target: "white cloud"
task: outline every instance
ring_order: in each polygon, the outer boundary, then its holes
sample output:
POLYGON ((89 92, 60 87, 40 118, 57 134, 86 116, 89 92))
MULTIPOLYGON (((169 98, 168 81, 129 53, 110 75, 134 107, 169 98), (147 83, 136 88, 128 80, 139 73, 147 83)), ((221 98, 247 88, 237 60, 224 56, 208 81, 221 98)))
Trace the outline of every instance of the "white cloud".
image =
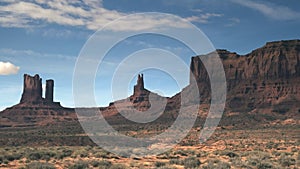
POLYGON ((201 9, 191 9, 192 12, 198 12, 202 13, 204 11, 201 9))
POLYGON ((186 18, 188 21, 192 22, 207 23, 208 23, 209 19, 213 17, 222 17, 223 15, 224 14, 212 13, 202 13, 204 14, 200 14, 199 16, 193 16, 186 18))
POLYGON ((235 25, 240 23, 240 19, 236 18, 230 18, 228 19, 229 23, 225 24, 226 27, 230 27, 235 26, 235 25))
MULTIPOLYGON (((110 10, 103 7, 102 1, 94 0, 79 1, 59 0, 31 0, 26 2, 6 1, 0 8, 0 26, 5 27, 19 27, 24 28, 42 26, 49 23, 63 25, 81 27, 90 30, 96 30, 115 20, 128 14, 129 13, 119 12, 115 10, 110 10)), ((134 16, 129 19, 120 21, 116 26, 110 29, 114 31, 136 31, 149 29, 165 25, 172 27, 183 28, 187 27, 188 25, 183 23, 179 24, 171 17, 158 18, 157 16, 144 15, 144 16, 134 16)), ((219 14, 210 13, 200 14, 201 15, 187 18, 189 20, 202 23, 207 23, 207 20, 212 17, 217 17, 221 15, 219 14)))
POLYGON ((276 5, 271 3, 253 2, 255 1, 247 0, 230 0, 233 2, 238 4, 252 9, 258 11, 264 15, 272 19, 279 20, 296 20, 300 19, 300 13, 289 8, 285 6, 276 5))
POLYGON ((0 50, 0 54, 4 54, 10 56, 9 58, 12 59, 16 57, 21 57, 17 59, 19 59, 23 58, 28 59, 28 57, 34 57, 34 59, 40 58, 43 59, 61 59, 73 61, 76 60, 76 57, 74 56, 59 54, 52 54, 42 53, 30 50, 16 50, 8 48, 1 48, 0 50))
POLYGON ((17 74, 20 68, 21 67, 16 66, 9 62, 0 62, 0 75, 6 75, 17 74))

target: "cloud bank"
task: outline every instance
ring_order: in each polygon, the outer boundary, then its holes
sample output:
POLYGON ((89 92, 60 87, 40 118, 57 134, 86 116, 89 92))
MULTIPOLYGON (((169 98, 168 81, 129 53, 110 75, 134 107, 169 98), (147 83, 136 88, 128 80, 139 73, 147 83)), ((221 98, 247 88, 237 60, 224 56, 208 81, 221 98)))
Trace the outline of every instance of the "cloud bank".
MULTIPOLYGON (((89 30, 97 30, 101 28, 112 21, 131 13, 120 12, 115 10, 110 10, 103 7, 102 1, 94 0, 75 1, 63 0, 31 0, 24 2, 25 1, 4 0, 2 5, 0 7, 0 26, 5 27, 17 27, 21 28, 36 27, 41 27, 47 24, 54 24, 79 27, 89 30)), ((134 31, 145 30, 164 25, 180 28, 185 28, 188 24, 174 24, 177 22, 171 17, 160 18, 148 16, 142 16, 132 17, 132 19, 121 23, 112 29, 112 31, 134 31), (140 21, 138 25, 136 21, 140 21)), ((196 16, 187 17, 188 20, 203 23, 207 23, 208 19, 215 17, 220 17, 220 14, 208 13, 203 13, 196 16)))
POLYGON ((20 68, 21 67, 16 66, 9 62, 0 62, 0 75, 6 75, 17 74, 20 68))

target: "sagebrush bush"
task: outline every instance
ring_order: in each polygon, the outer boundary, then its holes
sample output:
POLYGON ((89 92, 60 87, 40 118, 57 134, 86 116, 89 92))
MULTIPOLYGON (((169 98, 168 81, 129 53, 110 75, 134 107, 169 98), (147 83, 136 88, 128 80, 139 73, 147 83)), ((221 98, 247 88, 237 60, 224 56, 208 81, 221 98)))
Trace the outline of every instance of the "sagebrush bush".
POLYGON ((167 163, 158 161, 156 162, 155 163, 155 167, 161 167, 167 165, 165 164, 167 163))
POLYGON ((32 163, 25 165, 27 166, 22 168, 24 169, 56 169, 54 165, 47 163, 37 162, 33 162, 32 163))
POLYGON ((210 160, 206 165, 201 168, 206 169, 230 169, 231 167, 229 163, 223 162, 219 160, 210 160))
POLYGON ((194 168, 198 167, 201 163, 200 163, 199 159, 198 159, 195 157, 189 157, 185 159, 184 159, 182 163, 183 163, 184 167, 188 169, 189 168, 194 168))
POLYGON ((88 169, 89 166, 87 162, 83 161, 78 161, 74 164, 69 166, 68 169, 88 169))
POLYGON ((128 169, 128 167, 122 164, 114 164, 108 169, 128 169))
POLYGON ((268 162, 262 162, 256 167, 259 169, 270 169, 274 168, 272 164, 268 162))
POLYGON ((291 165, 295 165, 296 164, 296 160, 293 158, 289 156, 285 155, 282 154, 279 159, 279 163, 280 163, 282 167, 290 167, 291 165))
POLYGON ((183 162, 179 159, 170 159, 169 162, 171 164, 181 165, 182 163, 183 162))
POLYGON ((89 163, 94 167, 104 168, 102 169, 107 168, 108 168, 113 164, 109 161, 103 160, 96 161, 98 160, 94 160, 89 163))

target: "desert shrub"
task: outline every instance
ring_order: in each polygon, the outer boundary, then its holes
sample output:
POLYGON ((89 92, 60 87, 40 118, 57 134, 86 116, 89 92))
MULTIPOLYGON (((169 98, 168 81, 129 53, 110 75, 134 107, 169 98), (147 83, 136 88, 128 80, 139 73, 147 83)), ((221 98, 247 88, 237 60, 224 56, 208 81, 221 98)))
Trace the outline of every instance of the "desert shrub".
POLYGON ((29 154, 27 158, 31 160, 40 160, 42 156, 41 153, 37 152, 33 152, 29 154))
POLYGON ((201 168, 206 169, 217 169, 215 168, 220 169, 230 169, 231 167, 229 163, 223 162, 219 160, 212 160, 208 162, 209 163, 201 168))
POLYGON ((105 151, 98 151, 100 152, 96 152, 95 157, 98 158, 108 158, 109 157, 109 153, 105 151))
POLYGON ((88 167, 89 167, 87 162, 82 161, 78 161, 74 164, 69 166, 68 168, 71 169, 88 169, 88 167))
POLYGON ((159 169, 178 169, 176 167, 168 166, 163 166, 161 167, 157 168, 159 169))
POLYGON ((196 156, 199 157, 206 157, 208 154, 208 152, 203 151, 205 152, 200 152, 196 153, 196 156))
POLYGON ((267 159, 252 158, 254 157, 247 159, 247 164, 251 166, 256 167, 258 169, 262 169, 275 168, 271 162, 272 161, 270 161, 267 159))
POLYGON ((157 167, 161 167, 167 165, 165 164, 167 163, 158 161, 156 162, 155 163, 156 168, 157 167))
POLYGON ((102 169, 107 168, 108 168, 112 165, 111 162, 104 160, 96 161, 98 160, 93 160, 93 162, 92 160, 90 164, 94 167, 104 168, 102 169))
POLYGON ((295 165, 296 164, 296 160, 293 158, 289 156, 283 155, 281 155, 279 159, 279 163, 284 167, 288 167, 292 165, 295 165))
POLYGON ((239 157, 240 156, 236 153, 231 151, 225 150, 222 151, 218 150, 213 153, 216 155, 227 156, 231 158, 239 157))
POLYGON ((88 153, 86 152, 82 152, 81 154, 80 152, 80 157, 83 158, 84 157, 88 157, 88 153))
POLYGON ((298 149, 295 147, 294 147, 290 150, 294 153, 298 152, 298 149))
POLYGON ((3 162, 4 164, 8 164, 10 162, 6 159, 4 159, 3 162))
POLYGON ((84 149, 78 149, 80 150, 76 150, 74 154, 74 156, 78 157, 76 156, 78 156, 82 158, 84 157, 88 157, 89 153, 84 149))
POLYGON ((189 157, 185 159, 184 158, 183 162, 182 162, 185 168, 194 168, 198 167, 201 163, 200 163, 199 159, 198 159, 195 157, 189 157))
POLYGON ((32 163, 31 163, 27 165, 25 165, 27 166, 23 168, 25 169, 55 169, 55 166, 51 164, 48 163, 34 162, 32 163))
POLYGON ((57 158, 55 159, 62 159, 66 157, 70 157, 72 155, 73 151, 68 149, 63 149, 62 151, 57 153, 55 157, 57 158))
POLYGON ((30 160, 44 160, 48 161, 57 154, 53 153, 55 152, 50 151, 46 151, 40 150, 41 151, 36 150, 32 150, 34 151, 31 151, 27 153, 26 154, 26 158, 30 160))
POLYGON ((170 159, 169 162, 171 164, 181 165, 182 163, 180 159, 170 159))
POLYGON ((165 154, 159 156, 157 156, 157 159, 169 159, 169 156, 165 154))
POLYGON ((21 155, 13 154, 8 154, 10 155, 6 155, 3 157, 9 161, 19 160, 21 157, 21 155))
POLYGON ((189 157, 182 160, 178 159, 170 159, 169 163, 172 164, 180 165, 184 165, 185 168, 197 168, 201 163, 198 158, 194 157, 189 157))
POLYGON ((260 169, 265 169, 274 168, 272 164, 268 162, 260 162, 262 163, 258 164, 257 168, 260 169))
POLYGON ((245 162, 243 161, 242 160, 240 157, 234 157, 236 158, 232 158, 229 160, 231 165, 233 166, 240 167, 245 166, 245 162))
POLYGON ((122 164, 114 164, 108 169, 128 169, 128 167, 122 164))
POLYGON ((62 152, 64 156, 64 157, 68 157, 72 155, 73 151, 69 149, 64 149, 62 152))
POLYGON ((231 158, 238 157, 238 154, 237 154, 233 152, 228 152, 223 155, 225 155, 231 158))
POLYGON ((251 158, 247 159, 247 164, 251 166, 257 166, 260 162, 260 160, 256 158, 251 158))
POLYGON ((177 154, 178 154, 182 156, 188 156, 188 154, 183 150, 179 150, 174 153, 177 154))

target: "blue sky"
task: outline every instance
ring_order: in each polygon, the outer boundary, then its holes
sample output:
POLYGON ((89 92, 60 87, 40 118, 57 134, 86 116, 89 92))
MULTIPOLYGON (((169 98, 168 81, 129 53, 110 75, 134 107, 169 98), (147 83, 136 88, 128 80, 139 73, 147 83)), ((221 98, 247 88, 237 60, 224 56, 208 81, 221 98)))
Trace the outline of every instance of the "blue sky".
MULTIPOLYGON (((30 0, 26 1, 2 0, 0 6, 0 110, 18 103, 22 92, 23 74, 27 73, 33 75, 37 73, 45 80, 51 78, 55 80, 55 100, 60 102, 65 106, 73 106, 72 87, 72 78, 76 60, 84 44, 93 33, 108 23, 120 17, 139 12, 158 12, 174 14, 190 21, 204 32, 215 47, 229 50, 242 54, 246 54, 270 41, 300 38, 300 0, 283 1, 279 0, 260 1, 256 0, 159 0, 152 1, 148 0, 96 0, 78 1, 56 0, 30 0)), ((143 48, 160 48, 170 51, 179 56, 188 64, 190 57, 195 54, 176 41, 147 35, 142 37, 134 37, 116 46, 114 50, 107 55, 107 69, 98 73, 95 83, 95 92, 99 106, 106 106, 112 99, 110 94, 111 90, 107 86, 111 83, 110 78, 111 70, 110 65, 116 66, 123 56, 143 48)), ((161 91, 165 96, 170 96, 180 91, 180 88, 171 77, 164 73, 154 70, 144 70, 146 87, 152 90, 161 91)), ((112 33, 127 31, 136 31, 162 23, 173 23, 172 18, 163 20, 155 18, 136 18, 142 22, 138 25, 134 25, 130 20, 108 31, 112 33)), ((132 80, 128 88, 128 96, 132 89, 135 79, 132 80)), ((102 38, 110 38, 110 33, 108 36, 102 38)))

